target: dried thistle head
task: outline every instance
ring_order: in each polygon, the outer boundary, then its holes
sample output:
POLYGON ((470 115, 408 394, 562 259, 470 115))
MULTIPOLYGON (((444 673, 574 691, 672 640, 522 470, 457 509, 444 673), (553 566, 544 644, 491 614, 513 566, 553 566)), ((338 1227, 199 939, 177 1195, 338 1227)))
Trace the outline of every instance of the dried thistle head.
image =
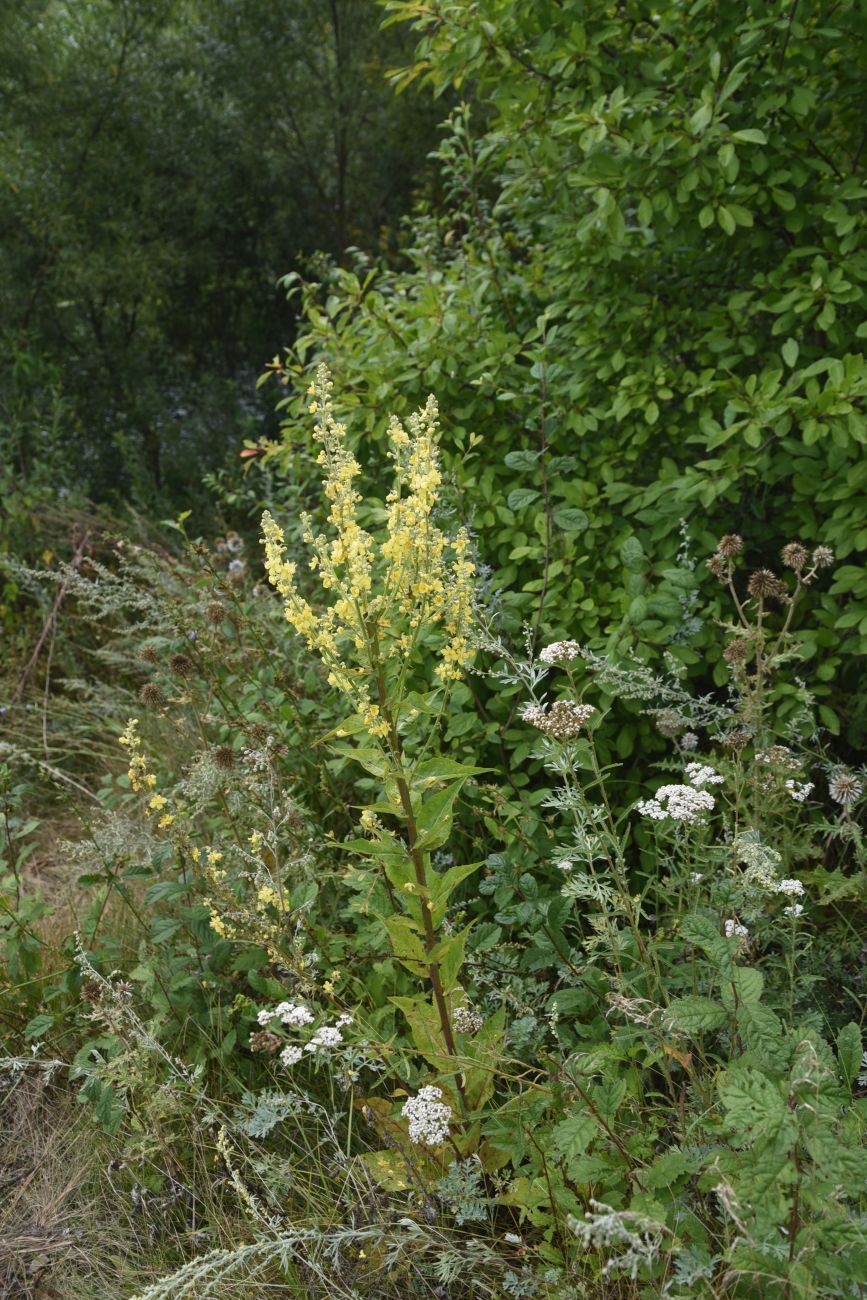
POLYGON ((138 656, 139 660, 152 666, 157 666, 160 662, 157 654, 153 647, 149 645, 145 645, 141 649, 138 656))
POLYGON ((218 768, 228 771, 234 767, 235 757, 234 751, 230 745, 223 744, 216 747, 213 753, 214 762, 218 768))
POLYGON ((807 562, 808 553, 805 547, 798 542, 792 542, 784 546, 781 552, 781 558, 784 565, 800 575, 807 562))
POLYGON ((167 705, 168 701, 161 687, 156 682, 147 682, 142 687, 139 693, 139 697, 142 703, 147 707, 151 709, 162 709, 167 705))
POLYGON ((784 582, 770 570, 762 568, 755 571, 751 574, 748 583, 748 592, 754 599, 764 599, 769 598, 782 601, 788 597, 788 590, 784 582))
POLYGON ((724 559, 730 559, 735 557, 743 551, 744 545, 743 540, 738 534, 726 534, 720 540, 717 546, 717 554, 724 559))
POLYGON ((195 667, 192 660, 186 655, 182 653, 174 653, 169 657, 168 666, 172 673, 186 680, 195 674, 195 667))
POLYGON ((208 603, 204 611, 204 616, 207 622, 216 627, 220 626, 224 620, 226 613, 226 607, 222 602, 215 600, 208 603))
POLYGON ((726 643, 722 652, 724 660, 732 666, 739 666, 744 664, 750 656, 750 643, 745 638, 737 637, 726 643))
POLYGON ((260 745, 265 743, 270 733, 269 728, 263 724, 259 723, 254 723, 249 726, 248 731, 251 741, 255 744, 260 745))
POLYGON ((812 563, 817 569, 830 566, 834 561, 834 553, 830 548, 823 546, 817 546, 812 553, 812 563))
POLYGON ((82 985, 81 992, 81 996, 83 1000, 95 1006, 101 1003, 103 995, 102 985, 97 980, 87 980, 82 985))
POLYGON ((707 559, 706 564, 711 573, 721 581, 725 581, 727 576, 727 571, 724 559, 719 554, 715 554, 707 559))

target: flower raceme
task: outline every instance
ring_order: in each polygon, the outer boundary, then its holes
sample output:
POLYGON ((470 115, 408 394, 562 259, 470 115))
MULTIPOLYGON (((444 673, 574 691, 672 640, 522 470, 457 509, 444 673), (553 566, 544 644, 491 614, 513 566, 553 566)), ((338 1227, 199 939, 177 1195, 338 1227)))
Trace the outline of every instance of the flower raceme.
POLYGON ((469 633, 472 618, 475 566, 468 557, 469 538, 463 529, 450 541, 434 521, 441 483, 437 438, 437 407, 433 397, 403 425, 393 416, 387 430, 396 481, 388 495, 385 537, 377 541, 358 522, 358 507, 362 500, 355 483, 362 470, 346 444, 346 428, 333 417, 332 384, 326 367, 319 366, 309 409, 316 419, 314 435, 321 448, 317 460, 323 466, 330 535, 313 532, 310 516, 303 516, 304 540, 311 552, 309 563, 332 598, 322 611, 315 610, 297 587, 296 565, 287 559, 284 534, 268 511, 262 519, 265 566, 271 582, 283 598, 287 620, 323 660, 330 683, 350 699, 372 735, 384 736, 389 732, 378 703, 370 695, 370 680, 380 675, 382 666, 392 659, 404 670, 420 638, 433 630, 439 637, 437 676, 443 683, 459 679, 472 656, 469 633))

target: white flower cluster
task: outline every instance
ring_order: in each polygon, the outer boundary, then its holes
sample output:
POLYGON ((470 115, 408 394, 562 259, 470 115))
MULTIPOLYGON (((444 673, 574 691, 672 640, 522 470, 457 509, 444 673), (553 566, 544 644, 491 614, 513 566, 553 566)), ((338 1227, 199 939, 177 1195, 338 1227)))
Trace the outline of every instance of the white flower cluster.
POLYGON ((441 1088, 431 1085, 421 1087, 416 1097, 407 1100, 401 1111, 402 1116, 408 1120, 408 1131, 411 1142, 431 1146, 441 1145, 448 1137, 449 1125, 452 1115, 451 1108, 440 1100, 443 1096, 441 1088))
POLYGON ((663 820, 667 818, 686 823, 696 823, 704 820, 704 815, 715 807, 713 797, 706 791, 698 789, 691 785, 668 784, 660 787, 653 799, 639 801, 636 806, 640 813, 655 820, 663 820))
POLYGON ((803 884, 799 880, 791 878, 787 878, 778 882, 775 887, 775 892, 790 896, 798 897, 804 895, 805 891, 803 884))
POLYGON ((685 772, 689 783, 696 788, 701 789, 707 785, 722 784, 724 779, 711 766, 696 762, 686 763, 685 772))
POLYGON ((475 1034, 482 1028, 484 1022, 482 1016, 470 1006, 463 1005, 456 1008, 451 1019, 455 1029, 462 1033, 475 1034))
POLYGON ((801 766, 800 759, 785 745, 772 745, 768 750, 757 751, 755 755, 755 761, 766 765, 782 767, 792 771, 799 771, 801 766))
POLYGON ((297 1028, 314 1023, 315 1016, 306 1005, 285 1001, 270 1009, 260 1010, 256 1018, 260 1026, 267 1027, 273 1020, 278 1019, 285 1025, 297 1028))
POLYGON ((318 1053, 322 1051, 328 1051, 336 1047, 344 1040, 339 1027, 324 1026, 317 1030, 305 1046, 304 1051, 308 1053, 318 1053))
POLYGON ((724 930, 726 938, 731 938, 735 937, 741 940, 746 940, 749 936, 749 932, 747 928, 732 918, 727 918, 724 923, 724 930))
POLYGON ((580 645, 574 641, 567 640, 553 643, 542 650, 539 655, 540 661, 550 665, 570 662, 580 655, 580 645))
POLYGON ((798 903, 795 903, 784 908, 784 915, 794 918, 798 917, 803 913, 804 909, 802 905, 798 903))
POLYGON ((791 778, 785 780, 784 785, 793 800, 804 803, 814 788, 814 784, 810 782, 798 782, 791 778))

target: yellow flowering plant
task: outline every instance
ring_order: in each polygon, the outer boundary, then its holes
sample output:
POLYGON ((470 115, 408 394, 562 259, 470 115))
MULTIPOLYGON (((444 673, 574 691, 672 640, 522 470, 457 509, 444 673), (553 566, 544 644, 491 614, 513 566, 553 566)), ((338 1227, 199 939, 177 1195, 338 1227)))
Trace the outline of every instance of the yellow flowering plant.
POLYGON ((451 894, 481 864, 475 863, 435 870, 430 855, 449 839, 455 801, 467 779, 483 770, 437 755, 440 718, 450 689, 471 661, 475 570, 465 529, 449 538, 436 521, 442 481, 437 443, 438 411, 433 397, 404 424, 392 416, 388 434, 395 481, 385 500, 384 525, 379 533, 368 532, 359 520, 363 499, 356 485, 362 469, 349 447, 346 427, 334 417, 330 373, 320 365, 308 395, 328 511, 325 531, 316 531, 309 515, 302 518, 309 567, 319 578, 325 599, 315 608, 303 592, 281 528, 267 511, 262 522, 266 572, 283 601, 287 620, 323 662, 329 684, 342 694, 353 712, 343 725, 326 738, 338 753, 356 760, 379 781, 380 796, 360 814, 361 835, 342 846, 374 861, 385 876, 392 914, 382 917, 396 957, 410 973, 428 982, 432 998, 393 998, 407 1019, 418 1051, 436 1068, 452 1076, 463 1106, 474 1110, 488 1094, 490 1074, 481 1063, 502 1032, 502 1017, 494 1017, 466 1055, 451 1012, 465 1000, 458 980, 468 931, 440 935, 451 894))

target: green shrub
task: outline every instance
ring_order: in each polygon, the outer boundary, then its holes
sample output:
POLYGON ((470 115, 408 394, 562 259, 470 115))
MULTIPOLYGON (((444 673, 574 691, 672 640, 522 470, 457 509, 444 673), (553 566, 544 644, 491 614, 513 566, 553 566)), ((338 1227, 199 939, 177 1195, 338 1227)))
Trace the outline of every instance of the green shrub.
MULTIPOLYGON (((682 525, 703 552, 724 532, 739 531, 754 563, 767 563, 791 539, 830 546, 844 563, 796 636, 812 674, 822 725, 856 751, 866 732, 859 659, 867 647, 867 579, 857 557, 865 546, 864 192, 862 114, 858 111, 865 23, 860 5, 699 5, 611 6, 595 0, 477 0, 473 4, 388 0, 390 21, 412 23, 420 39, 415 60, 396 80, 465 94, 469 103, 451 116, 437 156, 446 197, 442 207, 407 226, 404 270, 332 267, 317 283, 287 276, 305 327, 287 362, 302 384, 311 358, 326 358, 347 401, 360 404, 358 447, 363 460, 384 439, 384 405, 398 389, 408 409, 436 391, 450 419, 444 453, 460 520, 476 532, 509 635, 529 621, 534 637, 566 635, 655 662, 668 651, 706 685, 725 681, 710 623, 695 620, 690 604, 701 587, 710 621, 722 610, 707 586, 678 562, 682 525)), ((271 452, 308 478, 297 432, 304 399, 287 397, 287 446, 271 452)), ((618 756, 646 754, 650 738, 641 720, 624 713, 618 756)), ((492 741, 518 743, 506 710, 488 698, 492 741)))

